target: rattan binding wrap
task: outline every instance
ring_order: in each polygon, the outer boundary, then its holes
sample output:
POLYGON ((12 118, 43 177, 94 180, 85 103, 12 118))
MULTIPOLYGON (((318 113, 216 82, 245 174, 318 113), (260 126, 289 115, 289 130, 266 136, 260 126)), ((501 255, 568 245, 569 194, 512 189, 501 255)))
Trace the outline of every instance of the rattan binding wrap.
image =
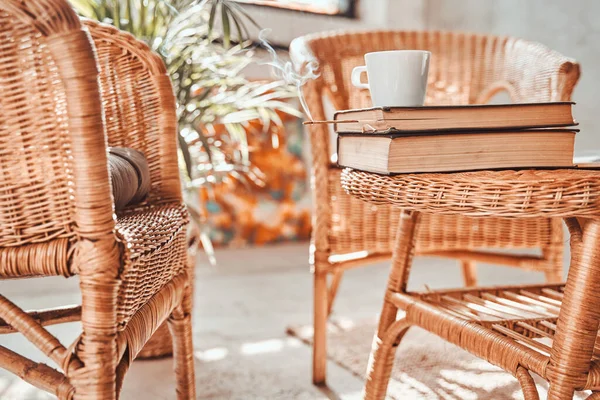
POLYGON ((342 175, 342 185, 349 194, 372 204, 386 204, 402 208, 395 243, 391 270, 385 293, 385 299, 372 349, 365 388, 365 399, 381 400, 385 397, 396 350, 406 331, 413 326, 418 326, 513 374, 519 382, 526 400, 540 400, 531 371, 549 382, 548 400, 572 400, 575 391, 593 390, 588 399, 597 399, 600 394, 600 348, 597 344, 600 322, 599 294, 600 270, 597 266, 600 261, 600 171, 567 169, 559 170, 485 171, 463 173, 433 174, 406 174, 388 177, 345 169, 342 175), (421 293, 407 291, 407 286, 422 214, 436 213, 484 218, 498 216, 519 218, 562 217, 570 231, 571 265, 566 284, 551 284, 445 290, 421 293), (405 310, 405 316, 397 320, 398 310, 405 310))
MULTIPOLYGON (((291 57, 298 66, 313 61, 319 65, 320 77, 303 86, 303 92, 314 120, 327 120, 326 103, 330 103, 335 110, 371 107, 368 90, 358 89, 351 84, 350 77, 353 68, 364 63, 364 54, 368 52, 402 49, 422 49, 432 51, 426 104, 484 104, 498 93, 506 90, 514 102, 568 101, 579 78, 579 64, 540 44, 514 38, 449 32, 385 31, 341 32, 314 34, 295 39, 290 46, 291 57)), ((313 202, 314 206, 311 262, 315 272, 315 300, 314 381, 321 384, 325 378, 325 324, 344 269, 390 258, 400 211, 383 204, 367 204, 344 193, 340 186, 341 169, 333 162, 329 126, 309 125, 312 157, 313 202), (358 253, 351 261, 340 263, 338 255, 358 253), (330 273, 333 279, 326 283, 330 273)), ((491 217, 480 221, 461 215, 426 214, 423 219, 416 244, 416 254, 435 254, 462 259, 466 285, 475 285, 476 278, 474 260, 495 262, 545 272, 548 280, 556 282, 562 278, 562 228, 559 220, 544 218, 520 220, 491 217), (479 252, 484 248, 542 248, 543 257, 537 260, 506 259, 479 252)))
POLYGON ((18 331, 55 362, 59 370, 37 363, 0 346, 0 366, 62 399, 117 399, 125 371, 157 328, 167 319, 174 339, 178 399, 195 399, 191 333, 191 288, 186 251, 187 214, 182 202, 177 163, 175 102, 166 70, 159 57, 130 35, 92 21, 85 21, 85 27, 65 0, 0 0, 0 216, 0 278, 21 278, 30 276, 79 275, 82 300, 82 307, 26 313, 0 295, 0 326, 11 327, 1 332, 18 331), (148 160, 152 184, 149 196, 143 203, 127 208, 115 216, 107 163, 107 146, 129 147, 143 152, 148 160), (64 346, 42 326, 81 319, 83 333, 72 346, 64 346))

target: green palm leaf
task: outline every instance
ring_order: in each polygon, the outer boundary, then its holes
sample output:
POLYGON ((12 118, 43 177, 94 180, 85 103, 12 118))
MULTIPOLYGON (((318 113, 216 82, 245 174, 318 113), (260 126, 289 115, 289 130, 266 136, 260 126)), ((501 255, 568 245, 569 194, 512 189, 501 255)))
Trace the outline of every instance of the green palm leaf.
MULTIPOLYGON (((258 28, 256 21, 236 2, 229 0, 69 0, 82 16, 113 24, 120 29, 126 30, 144 41, 162 56, 170 75, 177 101, 177 113, 180 130, 178 137, 182 175, 189 193, 195 192, 199 186, 207 187, 227 177, 240 181, 260 184, 262 173, 250 164, 250 152, 245 124, 253 120, 260 121, 265 134, 271 124, 282 125, 277 111, 300 117, 300 112, 285 100, 296 96, 296 89, 282 81, 257 83, 248 81, 242 72, 253 60, 253 53, 246 23, 258 28), (224 133, 217 134, 217 125, 225 127, 224 133), (232 44, 232 34, 237 43, 232 44)), ((196 212, 197 196, 185 196, 196 200, 189 204, 193 220, 200 220, 200 214, 196 212)), ((204 233, 203 242, 209 237, 204 233)))

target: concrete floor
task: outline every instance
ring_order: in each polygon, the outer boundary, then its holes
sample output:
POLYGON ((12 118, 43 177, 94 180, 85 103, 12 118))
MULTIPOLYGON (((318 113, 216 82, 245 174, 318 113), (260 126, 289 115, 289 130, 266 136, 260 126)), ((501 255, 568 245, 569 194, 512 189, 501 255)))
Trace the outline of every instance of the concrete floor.
MULTIPOLYGON (((359 399, 363 381, 334 363, 328 365, 328 388, 316 388, 311 383, 311 352, 308 346, 285 334, 286 326, 311 323, 312 303, 312 281, 307 264, 308 244, 300 243, 261 248, 217 251, 218 267, 208 267, 203 255, 199 257, 196 278, 194 329, 198 399, 359 399)), ((356 320, 372 317, 379 311, 389 265, 384 263, 349 271, 343 278, 335 309, 337 315, 356 320)), ((27 309, 79 302, 77 279, 47 278, 0 282, 0 293, 27 309)), ((122 399, 175 399, 171 359, 150 361, 135 361, 126 379, 122 399)), ((461 286, 461 276, 455 261, 430 258, 416 258, 410 283, 411 288, 423 288, 424 283, 433 288, 461 286)), ((543 281, 542 274, 501 267, 481 265, 479 271, 481 285, 504 283, 534 283, 543 281)), ((0 374, 0 400, 46 399, 50 397, 2 370, 0 374)), ((0 344, 41 360, 38 350, 16 335, 5 335, 0 338, 0 344)), ((70 343, 80 332, 79 325, 74 323, 50 328, 66 343, 70 343)))

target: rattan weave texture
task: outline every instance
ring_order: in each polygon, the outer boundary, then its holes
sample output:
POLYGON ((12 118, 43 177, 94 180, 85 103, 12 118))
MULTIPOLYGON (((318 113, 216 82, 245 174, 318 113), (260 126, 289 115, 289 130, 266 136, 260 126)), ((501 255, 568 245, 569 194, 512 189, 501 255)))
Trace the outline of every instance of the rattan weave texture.
POLYGON ((2 9, 0 13, 0 51, 2 55, 2 66, 0 76, 5 93, 0 100, 2 109, 0 120, 1 131, 0 167, 3 171, 0 175, 0 247, 15 246, 74 236, 73 218, 75 204, 64 182, 72 180, 72 161, 68 156, 71 146, 67 127, 55 115, 66 115, 67 109, 66 99, 59 72, 47 46, 41 46, 41 38, 35 27, 13 17, 2 9), (36 112, 23 113, 24 108, 36 112))
POLYGON ((117 399, 128 366, 163 322, 167 322, 173 336, 178 399, 195 399, 193 352, 191 340, 191 272, 187 265, 186 243, 187 215, 182 202, 177 163, 175 102, 168 75, 159 57, 130 35, 92 21, 81 21, 66 0, 0 0, 0 278, 79 274, 82 302, 80 306, 27 313, 0 295, 0 319, 3 333, 18 331, 56 363, 58 370, 30 360, 0 345, 0 365, 30 383, 63 399, 117 399), (145 202, 115 214, 108 172, 107 151, 109 145, 132 148, 143 152, 148 161, 152 183, 151 192, 145 202), (81 320, 83 333, 71 346, 64 346, 42 326, 81 320))
POLYGON ((120 275, 121 281, 118 297, 118 324, 123 327, 132 315, 167 283, 177 276, 184 272, 187 260, 187 244, 186 240, 187 216, 184 204, 177 207, 168 205, 129 211, 118 218, 116 228, 124 244, 124 263, 120 275))
MULTIPOLYGON (((555 228, 552 220, 543 218, 533 221, 529 219, 511 219, 495 217, 480 219, 457 215, 446 214, 441 217, 428 214, 424 216, 417 243, 417 252, 421 254, 443 250, 495 248, 533 248, 540 247, 548 249, 556 246, 557 242, 553 236, 555 228), (443 216, 443 225, 439 222, 443 216)), ((389 207, 384 204, 367 203, 347 194, 340 184, 343 169, 333 169, 329 176, 329 191, 331 195, 331 222, 328 241, 333 255, 342 249, 344 253, 360 252, 366 250, 375 253, 389 253, 390 243, 395 234, 396 222, 400 212, 398 208, 389 207)), ((558 232, 562 238, 562 227, 558 232)), ((562 239, 558 239, 559 246, 562 239)))
POLYGON ((600 171, 571 169, 557 170, 478 171, 462 173, 421 174, 386 176, 348 169, 344 169, 341 176, 342 187, 351 195, 373 204, 391 204, 396 207, 415 211, 465 215, 473 217, 490 216, 539 218, 540 217, 597 216, 600 203, 600 171))

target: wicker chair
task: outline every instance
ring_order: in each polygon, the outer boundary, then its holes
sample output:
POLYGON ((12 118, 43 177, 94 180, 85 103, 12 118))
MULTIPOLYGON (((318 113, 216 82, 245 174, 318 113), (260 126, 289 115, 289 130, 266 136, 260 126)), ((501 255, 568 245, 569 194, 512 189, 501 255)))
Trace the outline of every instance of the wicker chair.
MULTIPOLYGON (((363 55, 368 52, 396 49, 425 49, 432 52, 426 104, 471 104, 486 103, 499 92, 506 90, 514 102, 569 101, 579 76, 579 64, 539 44, 513 38, 446 32, 373 31, 369 32, 315 34, 295 39, 290 46, 292 60, 298 65, 316 61, 319 65, 320 77, 304 85, 303 92, 314 120, 326 120, 324 98, 328 99, 335 110, 371 106, 368 91, 355 88, 350 81, 350 73, 355 66, 364 64, 363 55)), ((310 260, 314 275, 314 315, 313 382, 325 382, 326 350, 326 324, 344 269, 389 259, 400 211, 386 206, 373 206, 350 197, 340 188, 340 172, 330 151, 330 130, 324 125, 311 125, 310 130, 313 170, 312 174, 314 211, 312 244, 310 260)), ((490 218, 480 220, 453 215, 424 215, 416 246, 417 254, 457 258, 461 262, 466 286, 476 285, 475 261, 488 262, 544 272, 548 282, 562 281, 563 232, 560 220, 545 218, 530 220, 490 218), (481 250, 487 248, 537 248, 542 250, 542 256, 512 255, 481 250)))
POLYGON ((165 67, 159 57, 130 35, 92 21, 81 22, 66 0, 0 0, 0 153, 0 279, 52 276, 79 276, 82 302, 80 306, 25 312, 0 294, 0 333, 19 332, 57 365, 60 370, 30 360, 0 345, 0 366, 61 399, 117 399, 128 367, 157 328, 166 320, 174 338, 175 367, 178 399, 195 399, 190 310, 191 296, 186 250, 187 212, 182 202, 177 162, 175 101, 165 67), (107 167, 107 146, 127 146, 143 151, 149 161, 152 184, 150 195, 144 203, 127 209, 115 216, 107 167), (43 326, 81 320, 83 333, 71 346, 64 346, 43 326))

